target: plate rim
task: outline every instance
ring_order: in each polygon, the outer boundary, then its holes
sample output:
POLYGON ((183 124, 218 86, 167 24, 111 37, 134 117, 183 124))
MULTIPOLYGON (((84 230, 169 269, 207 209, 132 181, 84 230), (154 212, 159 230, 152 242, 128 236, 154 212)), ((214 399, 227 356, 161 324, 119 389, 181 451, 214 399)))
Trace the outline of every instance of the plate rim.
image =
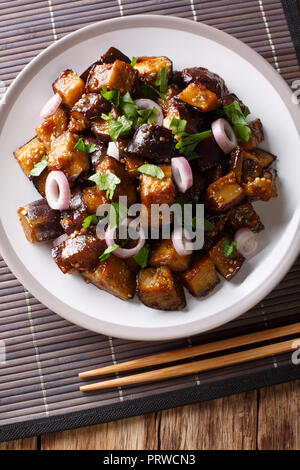
MULTIPOLYGON (((101 319, 97 319, 66 305, 34 278, 27 268, 17 256, 7 237, 1 219, 0 223, 0 250, 4 260, 22 284, 26 290, 30 291, 37 299, 51 310, 67 320, 84 328, 106 335, 132 340, 158 341, 174 339, 195 335, 218 327, 238 317, 261 301, 284 277, 296 259, 300 250, 300 208, 293 214, 295 219, 293 236, 288 246, 283 252, 271 276, 250 296, 246 296, 238 303, 233 304, 226 313, 219 311, 207 318, 204 326, 202 317, 180 326, 180 334, 177 326, 169 326, 152 328, 121 325, 101 319), (74 312, 77 313, 74 321, 74 312)), ((15 79, 7 91, 1 103, 0 132, 9 112, 9 104, 13 104, 19 95, 18 90, 24 79, 28 83, 35 68, 43 66, 43 62, 51 60, 53 54, 57 55, 60 51, 72 46, 82 38, 87 39, 94 36, 95 31, 98 35, 120 29, 143 27, 151 27, 178 30, 207 38, 232 50, 257 69, 277 92, 280 96, 291 117, 300 138, 300 110, 291 101, 292 92, 285 81, 266 60, 255 51, 241 41, 226 33, 203 23, 181 18, 158 15, 134 15, 126 17, 122 17, 99 21, 70 33, 48 47, 32 60, 15 79), (99 28, 104 29, 99 33, 99 28)))

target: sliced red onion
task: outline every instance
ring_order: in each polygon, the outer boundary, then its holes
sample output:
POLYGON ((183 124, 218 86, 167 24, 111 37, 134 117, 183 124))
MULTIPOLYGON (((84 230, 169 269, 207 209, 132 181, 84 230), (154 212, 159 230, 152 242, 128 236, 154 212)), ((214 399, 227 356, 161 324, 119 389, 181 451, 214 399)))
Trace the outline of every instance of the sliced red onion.
POLYGON ((234 237, 237 242, 237 249, 243 256, 247 258, 252 256, 257 253, 258 245, 258 239, 257 237, 250 229, 246 228, 241 228, 243 229, 240 229, 235 233, 235 237, 234 237))
POLYGON ((176 251, 179 255, 184 256, 192 254, 193 250, 193 244, 187 230, 183 228, 176 228, 172 234, 172 240, 174 247, 176 251))
POLYGON ((55 239, 54 239, 52 243, 54 248, 62 243, 68 239, 68 235, 66 233, 62 235, 61 235, 55 239))
MULTIPOLYGON (((120 247, 115 250, 114 250, 113 254, 120 258, 124 259, 132 257, 138 253, 140 249, 144 246, 145 242, 145 235, 144 231, 140 226, 139 233, 139 241, 135 247, 129 249, 123 248, 120 247)), ((116 243, 115 240, 115 233, 117 229, 117 226, 116 226, 112 228, 108 228, 105 233, 105 240, 108 247, 113 245, 116 243)), ((122 225, 125 224, 124 225, 129 223, 129 218, 128 220, 127 218, 123 220, 122 225)))
POLYGON ((234 132, 232 127, 226 119, 220 118, 212 123, 212 131, 215 139, 220 148, 225 152, 223 153, 230 153, 238 145, 237 138, 234 132))
POLYGON ((45 190, 47 202, 52 209, 59 210, 63 210, 68 209, 70 204, 71 194, 69 183, 65 175, 62 171, 51 171, 48 176, 46 182, 45 190))
POLYGON ((186 158, 182 157, 176 157, 171 159, 172 175, 177 187, 178 187, 179 191, 183 193, 187 191, 193 184, 193 175, 191 167, 189 163, 186 158))
POLYGON ((119 144, 114 142, 109 142, 107 151, 107 155, 116 159, 117 160, 119 160, 120 155, 119 152, 119 144))
POLYGON ((41 118, 44 119, 45 119, 54 114, 62 103, 62 99, 60 95, 57 92, 55 95, 51 97, 43 107, 40 113, 41 118))
POLYGON ((155 107, 157 110, 159 114, 156 117, 156 124, 160 126, 162 125, 164 117, 161 107, 154 101, 149 99, 143 98, 135 100, 135 104, 137 105, 139 109, 152 109, 155 107))

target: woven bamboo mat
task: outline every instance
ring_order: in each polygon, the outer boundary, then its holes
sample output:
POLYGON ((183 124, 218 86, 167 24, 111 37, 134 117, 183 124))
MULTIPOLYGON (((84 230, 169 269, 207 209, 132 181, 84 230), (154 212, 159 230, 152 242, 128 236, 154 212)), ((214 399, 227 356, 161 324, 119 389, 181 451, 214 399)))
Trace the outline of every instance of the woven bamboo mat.
MULTIPOLYGON (((100 422, 220 396, 299 377, 299 368, 292 367, 290 354, 266 359, 217 371, 150 384, 86 395, 79 392, 78 372, 85 369, 203 342, 299 321, 300 299, 300 258, 284 280, 264 301, 238 319, 213 332, 175 341, 157 343, 128 341, 98 335, 69 323, 50 311, 24 289, 0 257, 0 340, 6 341, 7 363, 0 365, 0 441, 100 422)), ((141 13, 152 13, 177 16, 205 22, 237 37, 252 47, 274 66, 290 84, 300 77, 300 71, 296 53, 281 2, 277 0, 220 0, 212 1, 180 0, 176 1, 160 0, 121 0, 117 1, 97 0, 48 0, 7 0, 0 3, 0 78, 7 87, 28 62, 53 42, 70 32, 99 20, 141 13)), ((294 5, 296 15, 296 1, 288 0, 289 12, 294 5)))

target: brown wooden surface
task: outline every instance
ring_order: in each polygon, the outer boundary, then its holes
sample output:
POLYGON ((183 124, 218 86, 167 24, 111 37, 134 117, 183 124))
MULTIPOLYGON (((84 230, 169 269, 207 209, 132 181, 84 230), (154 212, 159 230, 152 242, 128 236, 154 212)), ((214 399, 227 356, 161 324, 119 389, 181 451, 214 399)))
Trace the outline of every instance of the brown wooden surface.
POLYGON ((42 436, 39 443, 37 438, 20 440, 7 443, 0 443, 0 450, 24 449, 31 450, 40 448, 44 450, 67 449, 107 449, 111 450, 138 449, 152 450, 159 449, 216 449, 237 450, 241 449, 280 450, 300 450, 300 380, 259 390, 199 404, 188 406, 106 424, 48 435, 42 436))
POLYGON ((8 443, 0 443, 0 450, 22 449, 63 450, 81 449, 126 450, 186 449, 190 450, 201 449, 245 449, 276 450, 300 449, 300 381, 289 383, 195 405, 178 408, 148 415, 81 429, 43 436, 39 443, 36 438, 16 441, 8 443))

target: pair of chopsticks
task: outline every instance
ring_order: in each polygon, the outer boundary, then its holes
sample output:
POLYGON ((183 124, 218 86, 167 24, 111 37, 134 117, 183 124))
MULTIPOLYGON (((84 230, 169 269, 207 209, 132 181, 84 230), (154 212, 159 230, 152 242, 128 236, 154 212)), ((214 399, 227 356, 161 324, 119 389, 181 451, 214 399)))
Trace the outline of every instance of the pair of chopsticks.
MULTIPOLYGON (((299 347, 300 338, 296 338, 277 343, 206 359, 145 372, 86 385, 80 386, 80 392, 91 391, 148 382, 152 382, 230 366, 290 351, 299 347)), ((109 366, 97 369, 79 373, 79 378, 88 378, 149 367, 195 357, 247 346, 253 344, 300 334, 300 323, 295 323, 290 325, 227 339, 187 348, 154 355, 109 366)))

